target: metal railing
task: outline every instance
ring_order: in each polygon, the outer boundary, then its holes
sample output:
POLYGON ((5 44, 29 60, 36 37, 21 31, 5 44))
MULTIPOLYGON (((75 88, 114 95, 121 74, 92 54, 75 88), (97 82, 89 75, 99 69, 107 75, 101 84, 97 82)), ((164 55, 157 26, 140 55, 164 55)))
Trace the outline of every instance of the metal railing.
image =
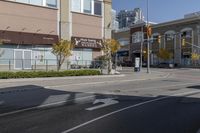
MULTIPOLYGON (((45 59, 41 60, 33 59, 0 59, 0 71, 23 70, 29 70, 46 71, 57 70, 58 65, 57 64, 57 60, 55 59, 45 59)), ((106 61, 94 60, 66 60, 63 64, 61 68, 61 70, 78 69, 102 69, 106 67, 106 61)))

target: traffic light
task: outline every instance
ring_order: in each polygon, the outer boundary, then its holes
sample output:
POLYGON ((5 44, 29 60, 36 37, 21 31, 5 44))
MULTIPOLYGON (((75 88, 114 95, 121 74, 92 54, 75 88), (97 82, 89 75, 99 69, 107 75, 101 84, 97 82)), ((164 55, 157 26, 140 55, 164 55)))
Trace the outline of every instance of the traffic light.
POLYGON ((147 28, 147 36, 150 37, 151 37, 152 33, 152 27, 148 25, 147 28))
POLYGON ((185 46, 186 45, 186 41, 184 37, 182 40, 182 46, 185 46))
POLYGON ((160 45, 161 42, 161 35, 159 35, 157 40, 160 45))

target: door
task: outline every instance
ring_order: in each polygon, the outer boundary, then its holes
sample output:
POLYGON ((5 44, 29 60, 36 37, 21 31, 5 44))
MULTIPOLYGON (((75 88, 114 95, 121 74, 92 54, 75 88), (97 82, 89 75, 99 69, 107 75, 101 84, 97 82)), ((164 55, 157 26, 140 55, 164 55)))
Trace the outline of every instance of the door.
POLYGON ((14 69, 22 69, 23 67, 23 51, 17 50, 15 50, 14 53, 14 69))
POLYGON ((32 68, 31 59, 31 54, 32 56, 31 51, 27 51, 29 50, 25 51, 24 51, 23 55, 24 53, 24 59, 23 57, 24 61, 24 69, 31 69, 32 68))
POLYGON ((17 69, 21 70, 22 69, 31 69, 32 67, 32 62, 31 64, 32 60, 31 62, 32 56, 32 51, 30 50, 14 50, 14 68, 17 69))

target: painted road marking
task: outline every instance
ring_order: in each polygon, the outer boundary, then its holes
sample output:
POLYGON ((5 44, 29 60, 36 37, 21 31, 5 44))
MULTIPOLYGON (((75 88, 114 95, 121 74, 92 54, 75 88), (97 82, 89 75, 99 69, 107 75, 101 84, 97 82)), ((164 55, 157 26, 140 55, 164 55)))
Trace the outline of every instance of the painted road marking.
POLYGON ((151 100, 143 102, 129 106, 115 111, 109 113, 96 118, 86 122, 74 127, 64 131, 61 133, 69 133, 80 128, 90 124, 97 121, 110 116, 124 111, 137 107, 150 103, 151 103, 165 99, 175 96, 179 96, 190 95, 198 93, 200 93, 199 89, 198 91, 193 91, 181 93, 172 95, 159 98, 158 98, 151 100))
POLYGON ((0 118, 1 117, 14 114, 23 112, 28 111, 35 109, 39 109, 48 107, 61 105, 65 104, 69 102, 75 101, 79 101, 84 99, 95 98, 95 96, 93 95, 89 95, 91 96, 82 97, 69 100, 56 102, 42 105, 36 106, 29 108, 27 108, 19 110, 9 112, 0 114, 0 118))
POLYGON ((104 103, 102 105, 94 106, 95 107, 86 108, 87 111, 91 111, 102 108, 113 105, 119 103, 118 101, 111 98, 106 98, 108 99, 96 99, 93 103, 93 104, 104 103))

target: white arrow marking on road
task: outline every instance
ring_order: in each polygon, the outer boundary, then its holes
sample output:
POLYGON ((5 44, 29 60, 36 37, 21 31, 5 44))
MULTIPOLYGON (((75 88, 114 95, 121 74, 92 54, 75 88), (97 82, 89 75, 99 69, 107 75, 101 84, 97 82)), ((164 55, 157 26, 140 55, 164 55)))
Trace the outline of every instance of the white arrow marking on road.
POLYGON ((85 110, 91 111, 105 107, 119 103, 118 101, 111 98, 106 98, 108 99, 98 99, 93 102, 93 104, 101 103, 105 103, 104 104, 96 106, 89 108, 88 108, 85 110))

